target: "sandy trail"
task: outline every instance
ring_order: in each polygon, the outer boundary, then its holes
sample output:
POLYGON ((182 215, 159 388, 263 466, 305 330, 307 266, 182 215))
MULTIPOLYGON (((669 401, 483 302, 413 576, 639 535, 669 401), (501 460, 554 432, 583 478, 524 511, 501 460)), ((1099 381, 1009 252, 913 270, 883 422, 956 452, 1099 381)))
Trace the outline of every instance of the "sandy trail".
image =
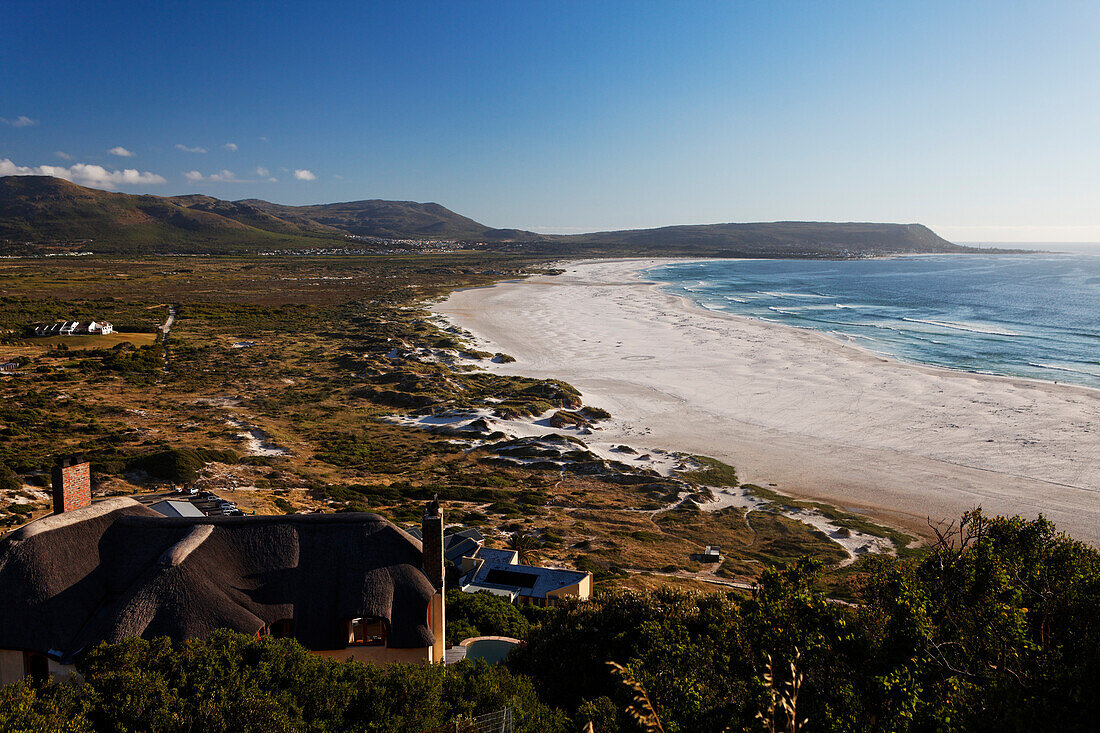
POLYGON ((707 311, 638 278, 636 272, 660 260, 569 263, 566 273, 453 293, 433 310, 476 335, 483 349, 511 354, 517 362, 487 367, 497 372, 564 379, 583 391, 587 403, 609 410, 616 417, 604 424, 602 439, 710 455, 736 465, 744 481, 776 485, 780 491, 869 512, 896 525, 926 531, 926 518, 949 519, 979 504, 989 513, 1046 515, 1075 537, 1100 545, 1100 390, 974 374, 896 362, 808 330, 707 311))

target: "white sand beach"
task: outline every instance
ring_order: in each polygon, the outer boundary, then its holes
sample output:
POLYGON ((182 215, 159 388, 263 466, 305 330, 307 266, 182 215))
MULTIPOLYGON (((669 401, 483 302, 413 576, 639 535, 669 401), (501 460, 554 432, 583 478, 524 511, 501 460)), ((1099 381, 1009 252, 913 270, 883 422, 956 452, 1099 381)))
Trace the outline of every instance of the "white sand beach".
POLYGON ((707 311, 684 299, 665 294, 635 273, 662 260, 568 263, 566 273, 453 293, 433 310, 475 335, 482 349, 510 354, 517 362, 487 367, 502 373, 565 379, 583 392, 586 403, 609 410, 615 418, 604 423, 601 439, 713 456, 736 466, 743 480, 870 514, 891 524, 927 534, 926 520, 951 519, 980 504, 988 514, 1045 515, 1076 538, 1100 545, 1100 391, 1065 385, 980 375, 909 364, 887 359, 813 331, 707 311))

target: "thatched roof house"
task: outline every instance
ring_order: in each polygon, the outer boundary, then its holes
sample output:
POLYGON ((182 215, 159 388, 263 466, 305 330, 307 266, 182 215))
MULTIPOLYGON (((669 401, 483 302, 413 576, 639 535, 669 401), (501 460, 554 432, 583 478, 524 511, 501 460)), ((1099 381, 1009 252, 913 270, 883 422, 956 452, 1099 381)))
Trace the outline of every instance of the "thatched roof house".
MULTIPOLYGON (((63 664, 100 641, 115 642, 127 637, 203 638, 219 627, 243 632, 292 636, 312 650, 336 656, 352 656, 370 661, 433 661, 433 647, 442 650, 442 618, 433 623, 431 609, 442 608, 442 592, 426 574, 422 543, 379 515, 359 513, 257 517, 165 517, 130 499, 117 498, 39 520, 0 539, 0 649, 45 654, 63 664)), ((433 517, 441 539, 442 518, 433 517)))

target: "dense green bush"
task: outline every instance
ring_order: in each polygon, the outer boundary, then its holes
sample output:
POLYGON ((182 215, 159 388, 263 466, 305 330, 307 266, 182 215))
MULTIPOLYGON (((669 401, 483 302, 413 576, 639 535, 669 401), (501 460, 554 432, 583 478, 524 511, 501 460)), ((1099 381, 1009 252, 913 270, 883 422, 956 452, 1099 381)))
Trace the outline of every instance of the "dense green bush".
POLYGON ((531 624, 518 608, 505 599, 485 591, 470 593, 454 590, 446 594, 446 616, 448 628, 448 638, 455 642, 474 636, 496 635, 522 639, 529 632, 531 624))
POLYGON ((130 471, 141 471, 147 474, 150 478, 177 483, 189 483, 194 481, 205 464, 209 462, 236 463, 239 459, 233 452, 206 449, 170 448, 149 454, 142 455, 129 460, 126 467, 130 471))
POLYGON ((79 363, 80 370, 86 373, 92 373, 104 371, 131 377, 152 375, 161 371, 164 367, 162 346, 154 344, 136 347, 128 343, 121 343, 109 349, 98 349, 85 352, 79 363))
POLYGON ((515 671, 531 676, 547 702, 573 711, 579 722, 592 720, 601 732, 637 730, 622 712, 634 695, 606 668, 607 661, 619 662, 645 686, 663 718, 666 732, 749 730, 769 698, 762 679, 770 656, 780 686, 790 679, 789 665, 795 658, 803 681, 797 712, 819 731, 972 731, 1093 730, 1100 711, 1100 552, 1056 533, 1046 520, 988 519, 974 511, 920 559, 879 558, 855 606, 829 601, 818 587, 818 564, 807 560, 765 572, 751 600, 662 590, 656 593, 616 592, 585 602, 571 601, 533 630, 509 663, 515 671), (608 721, 604 697, 613 701, 617 719, 608 721))
POLYGON ((392 664, 383 668, 353 662, 341 663, 312 654, 292 640, 259 639, 230 632, 217 632, 207 641, 190 641, 174 649, 168 639, 146 640, 131 639, 112 646, 102 645, 90 651, 80 666, 85 679, 83 685, 51 684, 36 688, 23 682, 0 690, 0 730, 127 731, 177 732, 362 731, 391 732, 421 731, 437 728, 457 718, 513 707, 517 731, 531 733, 571 731, 566 716, 541 704, 530 682, 501 667, 469 662, 449 666, 392 664))
POLYGON ((15 491, 22 488, 22 482, 18 475, 9 468, 4 462, 0 461, 0 490, 15 491))

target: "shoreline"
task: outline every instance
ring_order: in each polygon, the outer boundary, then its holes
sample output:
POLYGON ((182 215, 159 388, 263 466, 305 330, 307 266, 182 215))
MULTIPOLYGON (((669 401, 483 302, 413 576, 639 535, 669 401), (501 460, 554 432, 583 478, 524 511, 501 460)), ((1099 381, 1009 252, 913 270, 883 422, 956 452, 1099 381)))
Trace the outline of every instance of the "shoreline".
POLYGON ((1100 447, 1088 448, 1088 437, 1100 424, 1100 392, 1083 386, 961 371, 897 360, 812 330, 705 309, 686 297, 663 292, 661 283, 639 278, 641 270, 686 258, 623 259, 558 263, 567 273, 454 292, 430 307, 436 314, 472 333, 483 349, 511 354, 517 362, 489 367, 494 372, 563 379, 581 390, 587 403, 609 410, 614 417, 603 425, 601 438, 716 457, 736 467, 743 481, 868 514, 885 523, 928 536, 927 520, 957 520, 963 511, 981 505, 988 514, 1045 515, 1076 538, 1100 544, 1100 447))

